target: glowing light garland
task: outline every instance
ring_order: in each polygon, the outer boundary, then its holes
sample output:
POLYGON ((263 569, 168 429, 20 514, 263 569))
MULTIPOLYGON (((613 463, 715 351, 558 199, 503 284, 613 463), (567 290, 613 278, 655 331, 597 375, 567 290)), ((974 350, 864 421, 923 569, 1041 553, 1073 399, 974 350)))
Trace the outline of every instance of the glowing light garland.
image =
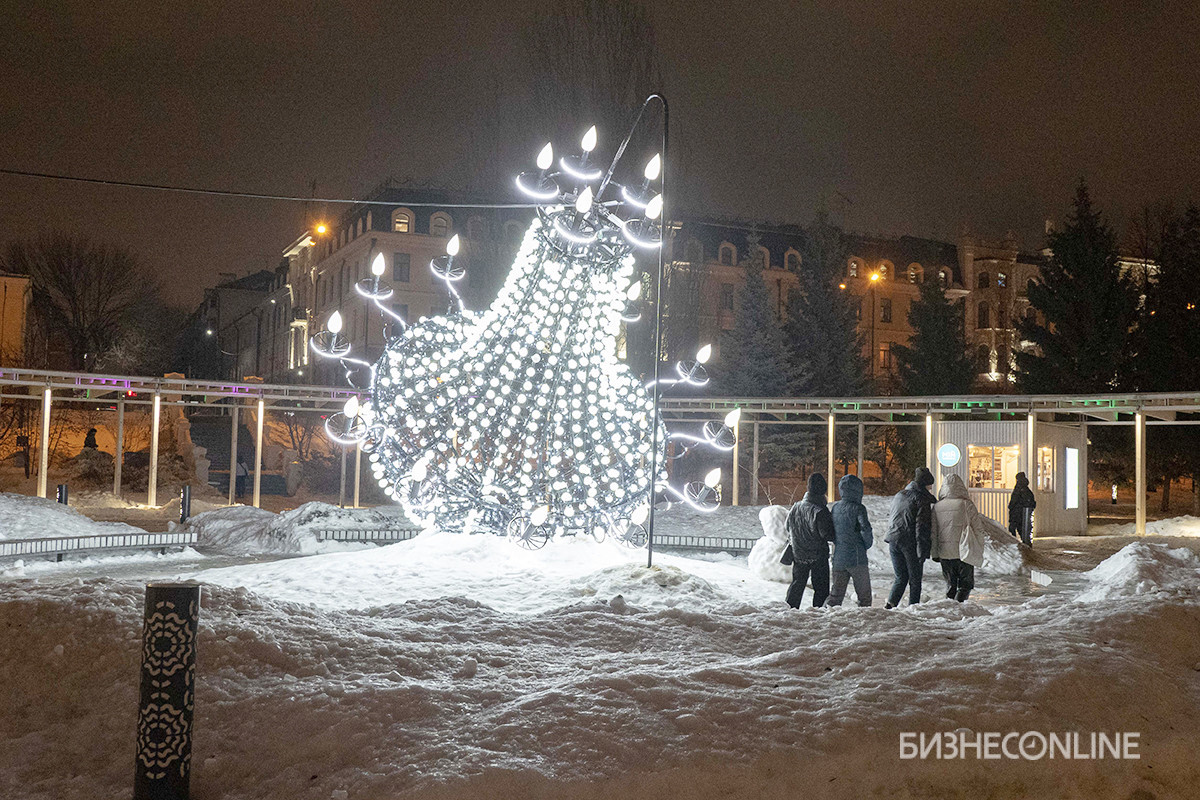
POLYGON ((560 157, 561 172, 550 172, 554 150, 548 143, 537 156, 537 171, 518 175, 515 186, 526 195, 549 204, 539 208, 494 304, 484 312, 468 311, 454 285, 464 276, 457 234, 430 267, 455 301, 447 316, 424 318, 412 325, 384 305, 394 292, 379 282, 386 268, 381 253, 372 262, 372 276, 355 284, 356 293, 379 308, 385 327, 386 351, 374 365, 352 356, 337 311, 310 343, 316 354, 339 361, 351 386, 363 392, 325 422, 327 434, 341 445, 361 445, 376 481, 417 521, 446 530, 507 534, 526 547, 541 547, 555 534, 582 533, 642 547, 646 542, 652 425, 659 425, 657 493, 707 512, 718 507, 720 468, 679 489, 667 483, 664 463, 668 442, 678 442, 675 459, 701 444, 724 452, 734 448, 736 415, 704 424, 699 436, 683 433, 667 435, 661 418, 654 418, 653 392, 673 384, 705 385, 710 347, 675 365, 676 377, 643 384, 615 354, 619 325, 639 318, 632 248, 660 248, 662 197, 650 189, 662 172, 659 155, 650 159, 638 190, 609 181, 593 188, 605 173, 588 163, 598 137, 593 126, 583 138, 581 154, 560 157), (606 201, 600 196, 611 185, 623 199, 606 201), (624 205, 635 211, 628 220, 616 216, 624 205))

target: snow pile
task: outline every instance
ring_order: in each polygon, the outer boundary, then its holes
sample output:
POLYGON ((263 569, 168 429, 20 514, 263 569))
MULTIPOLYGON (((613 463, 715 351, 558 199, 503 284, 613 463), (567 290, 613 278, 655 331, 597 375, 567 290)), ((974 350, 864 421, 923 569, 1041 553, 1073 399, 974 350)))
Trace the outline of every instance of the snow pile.
POLYGON ((172 529, 194 530, 198 536, 197 546, 207 550, 235 554, 312 554, 364 548, 372 545, 344 543, 318 540, 317 532, 339 529, 392 529, 409 527, 404 520, 374 509, 345 509, 319 502, 309 502, 295 509, 278 514, 262 509, 241 505, 218 508, 195 515, 181 526, 172 525, 172 529))
POLYGON ((1200 591, 1200 558, 1191 550, 1184 548, 1171 549, 1167 545, 1134 541, 1085 574, 1091 585, 1076 598, 1083 603, 1145 594, 1181 598, 1196 597, 1200 591))
POLYGON ((207 570, 187 577, 203 582, 246 588, 260 594, 292 602, 311 603, 326 609, 370 609, 400 603, 458 597, 480 602, 503 613, 535 614, 584 602, 609 601, 620 594, 627 604, 641 608, 664 608, 701 601, 779 605, 783 595, 778 585, 752 576, 741 559, 698 560, 657 552, 653 569, 645 569, 646 553, 608 541, 598 543, 589 537, 569 537, 553 540, 540 550, 528 551, 499 536, 427 532, 412 540, 390 546, 339 553, 316 559, 296 559, 207 570))
POLYGON ((123 523, 111 522, 95 522, 74 509, 47 499, 11 493, 0 493, 0 540, 11 539, 52 538, 131 533, 144 533, 141 529, 123 523))
MULTIPOLYGON (((779 563, 779 559, 787 543, 787 535, 783 528, 789 508, 782 506, 768 506, 761 509, 760 518, 764 536, 755 545, 749 556, 749 563, 754 574, 764 579, 785 582, 791 581, 791 569, 779 563)), ((981 572, 996 574, 1016 574, 1022 571, 1023 560, 1017 540, 993 521, 983 518, 988 528, 985 532, 984 561, 981 572)), ((874 534, 874 544, 867 552, 871 573, 890 575, 893 570, 888 544, 885 540, 889 522, 892 496, 866 495, 863 499, 874 534)), ((941 576, 940 565, 930 560, 925 563, 926 576, 941 576)), ((727 510, 722 508, 710 516, 719 517, 727 510)))
POLYGON ((685 504, 679 503, 655 514, 655 533, 670 535, 698 535, 737 538, 757 538, 762 532, 759 521, 760 506, 723 506, 711 513, 698 511, 685 504))
MULTIPOLYGON (((996 609, 941 600, 910 609, 787 609, 779 585, 751 578, 745 565, 664 558, 659 573, 643 569, 638 555, 586 540, 554 542, 531 554, 494 537, 433 534, 387 548, 238 568, 252 589, 236 585, 233 570, 208 571, 201 614, 192 788, 196 797, 325 800, 340 798, 621 800, 650 797, 720 798, 813 797, 1191 797, 1196 783, 1195 725, 1200 694, 1191 689, 1200 655, 1200 602, 1128 597, 1093 603, 1063 603, 1047 597, 996 609), (900 732, 973 731, 1083 731, 1126 731, 1139 731, 1141 761, 901 761, 897 755, 900 732), (756 586, 766 586, 771 600, 749 602, 756 586)), ((104 579, 63 583, 16 581, 0 595, 0 672, 12 691, 0 692, 0 797, 107 798, 128 795, 136 716, 143 587, 104 579)))
MULTIPOLYGON (((1200 537, 1200 517, 1185 515, 1176 517, 1146 522, 1146 533, 1150 535, 1169 536, 1181 536, 1200 537)), ((1089 526, 1088 535, 1122 535, 1131 536, 1136 535, 1136 524, 1132 522, 1089 526)))

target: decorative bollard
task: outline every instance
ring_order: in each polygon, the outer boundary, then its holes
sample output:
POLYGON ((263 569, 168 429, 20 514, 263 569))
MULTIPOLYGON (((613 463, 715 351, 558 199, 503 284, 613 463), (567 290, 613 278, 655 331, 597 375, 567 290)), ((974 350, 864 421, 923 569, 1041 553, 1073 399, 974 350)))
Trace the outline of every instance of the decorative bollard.
POLYGON ((200 585, 195 583, 147 584, 144 614, 140 701, 136 753, 134 800, 188 800, 189 791, 194 705, 195 664, 200 585))
POLYGON ((69 505, 68 498, 68 484, 59 484, 57 487, 56 500, 58 504, 69 505))
POLYGON ((190 516, 191 490, 189 485, 183 485, 181 492, 181 502, 180 517, 179 521, 181 524, 186 522, 190 516))

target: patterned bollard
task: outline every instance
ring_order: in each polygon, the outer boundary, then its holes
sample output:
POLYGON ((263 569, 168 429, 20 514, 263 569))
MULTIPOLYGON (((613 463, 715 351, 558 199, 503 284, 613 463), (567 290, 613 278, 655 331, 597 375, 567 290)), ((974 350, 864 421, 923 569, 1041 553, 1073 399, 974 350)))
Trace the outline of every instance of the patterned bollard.
POLYGON ((134 792, 134 800, 187 800, 189 791, 194 703, 195 662, 200 585, 195 583, 147 584, 145 599, 140 698, 134 792))
POLYGON ((191 514, 191 492, 190 485, 183 485, 181 492, 180 524, 186 523, 191 514))

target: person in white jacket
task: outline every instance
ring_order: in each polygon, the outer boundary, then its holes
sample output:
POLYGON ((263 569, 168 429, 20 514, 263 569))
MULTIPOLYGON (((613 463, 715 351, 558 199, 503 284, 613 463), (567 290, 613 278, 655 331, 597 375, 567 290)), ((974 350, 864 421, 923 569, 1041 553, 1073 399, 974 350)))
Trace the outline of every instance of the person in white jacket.
POLYGON ((974 585, 974 568, 982 565, 985 533, 985 522, 972 500, 962 479, 956 473, 946 476, 938 495, 938 501, 933 507, 931 554, 933 560, 940 563, 947 587, 946 597, 961 602, 966 601, 974 585))

